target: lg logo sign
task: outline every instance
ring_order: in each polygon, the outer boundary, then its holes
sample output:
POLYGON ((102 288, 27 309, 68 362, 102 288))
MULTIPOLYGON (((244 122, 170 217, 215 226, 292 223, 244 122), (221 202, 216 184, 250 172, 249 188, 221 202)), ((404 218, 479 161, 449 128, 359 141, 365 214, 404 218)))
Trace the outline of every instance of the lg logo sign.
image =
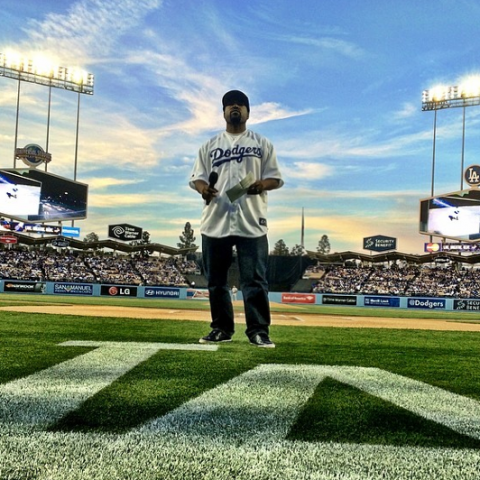
POLYGON ((117 286, 115 285, 111 286, 101 285, 101 295, 114 296, 130 296, 137 297, 137 287, 133 287, 117 286))

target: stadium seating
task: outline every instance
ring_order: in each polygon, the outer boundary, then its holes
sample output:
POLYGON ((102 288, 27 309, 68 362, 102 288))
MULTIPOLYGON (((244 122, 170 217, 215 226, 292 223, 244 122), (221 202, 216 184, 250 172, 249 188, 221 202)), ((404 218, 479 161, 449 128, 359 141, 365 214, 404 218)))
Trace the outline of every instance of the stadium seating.
MULTIPOLYGON (((196 260, 181 257, 145 256, 137 253, 127 254, 46 249, 30 249, 21 247, 0 250, 0 279, 114 284, 129 285, 187 287, 193 285, 199 288, 206 288, 206 281, 196 260)), ((294 275, 296 262, 290 257, 281 258, 277 257, 269 260, 270 272, 289 273, 290 277, 281 283, 282 291, 349 294, 475 298, 480 298, 480 270, 471 265, 459 269, 458 264, 452 263, 443 266, 399 264, 366 266, 361 264, 310 264, 294 275)), ((233 262, 229 278, 231 284, 239 285, 237 264, 233 262)))

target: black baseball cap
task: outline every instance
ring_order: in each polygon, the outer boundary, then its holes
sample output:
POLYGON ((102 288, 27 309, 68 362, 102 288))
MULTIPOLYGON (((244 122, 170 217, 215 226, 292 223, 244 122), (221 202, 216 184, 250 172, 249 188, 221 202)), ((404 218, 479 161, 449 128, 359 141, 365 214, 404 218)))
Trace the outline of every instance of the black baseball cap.
POLYGON ((247 107, 248 112, 250 112, 249 100, 247 96, 242 92, 238 90, 232 90, 224 94, 222 101, 223 109, 228 105, 232 105, 233 103, 238 102, 238 104, 243 105, 247 107))

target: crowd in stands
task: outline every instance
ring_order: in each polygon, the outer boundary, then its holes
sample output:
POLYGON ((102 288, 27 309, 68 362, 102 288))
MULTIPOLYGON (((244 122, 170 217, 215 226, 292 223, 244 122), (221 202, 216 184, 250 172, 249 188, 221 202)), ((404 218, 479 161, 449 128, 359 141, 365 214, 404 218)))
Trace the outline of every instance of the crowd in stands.
MULTIPOLYGON (((0 279, 36 281, 45 281, 154 286, 189 286, 188 274, 199 275, 200 271, 196 261, 182 258, 134 255, 106 254, 65 250, 59 251, 51 249, 32 250, 16 248, 0 250, 0 279)), ((469 298, 480 298, 480 269, 471 266, 460 268, 455 264, 439 267, 412 265, 371 266, 351 265, 318 265, 309 267, 303 277, 311 279, 311 292, 319 293, 444 297, 469 298)))
POLYGON ((390 267, 380 266, 363 266, 349 267, 333 265, 313 268, 310 272, 306 272, 307 276, 310 274, 314 280, 312 284, 312 292, 320 293, 359 294, 378 295, 444 297, 469 298, 480 298, 480 269, 474 268, 458 268, 454 265, 442 267, 420 266, 407 265, 400 269, 396 264, 390 267))
POLYGON ((133 285, 189 286, 185 275, 198 272, 198 266, 194 260, 176 259, 172 257, 151 257, 120 255, 97 255, 83 252, 46 250, 35 250, 9 249, 0 251, 0 278, 14 280, 45 281, 133 285))

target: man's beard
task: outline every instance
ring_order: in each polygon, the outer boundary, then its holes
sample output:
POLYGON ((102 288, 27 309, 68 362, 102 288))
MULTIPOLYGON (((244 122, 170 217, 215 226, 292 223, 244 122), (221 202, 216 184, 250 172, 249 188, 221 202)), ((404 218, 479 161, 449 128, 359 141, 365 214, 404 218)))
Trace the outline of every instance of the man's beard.
POLYGON ((237 111, 233 111, 230 115, 230 121, 233 125, 237 125, 241 123, 241 113, 237 111))

